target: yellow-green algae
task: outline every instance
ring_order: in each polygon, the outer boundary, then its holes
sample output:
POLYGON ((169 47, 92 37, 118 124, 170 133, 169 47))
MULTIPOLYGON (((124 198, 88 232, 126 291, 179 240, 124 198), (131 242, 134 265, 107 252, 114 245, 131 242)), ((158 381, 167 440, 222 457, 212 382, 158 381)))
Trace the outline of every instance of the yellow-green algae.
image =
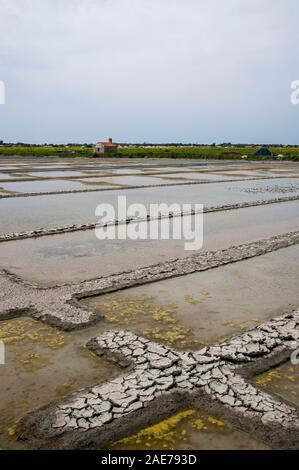
MULTIPOLYGON (((179 348, 199 348, 206 344, 194 339, 190 329, 180 325, 176 316, 177 306, 174 304, 160 305, 156 304, 153 296, 135 295, 130 295, 108 294, 101 298, 96 300, 89 300, 88 305, 96 309, 96 311, 105 316, 106 321, 114 324, 122 328, 138 326, 138 333, 154 341, 161 341, 166 344, 179 348)), ((192 298, 188 297, 188 301, 198 302, 192 298)))
POLYGON ((221 324, 224 326, 226 326, 235 329, 239 331, 243 331, 249 327, 244 324, 245 323, 240 323, 229 321, 230 322, 225 322, 221 324))
POLYGON ((33 372, 49 364, 49 359, 47 358, 43 355, 38 352, 19 352, 21 353, 16 352, 15 355, 15 361, 19 363, 23 368, 26 372, 33 372))
POLYGON ((190 304, 191 305, 197 305, 201 302, 197 300, 191 295, 187 294, 184 297, 186 302, 190 304))
POLYGON ((19 423, 19 420, 17 420, 9 426, 6 430, 6 434, 9 439, 14 439, 16 435, 16 431, 19 423))
POLYGON ((11 353, 13 353, 15 362, 21 365, 26 372, 33 372, 33 371, 43 367, 49 363, 49 359, 40 351, 35 350, 38 347, 44 349, 57 349, 63 347, 65 343, 65 338, 63 334, 55 328, 42 324, 37 320, 26 318, 24 318, 17 320, 16 319, 0 322, 0 339, 8 346, 12 347, 11 353))
POLYGON ((257 376, 255 381, 257 385, 264 389, 270 391, 268 392, 276 393, 287 399, 298 403, 299 397, 299 370, 298 366, 293 365, 289 362, 286 363, 257 376))
POLYGON ((170 304, 163 306, 159 306, 154 303, 152 296, 144 296, 128 295, 120 297, 116 294, 110 294, 112 295, 105 296, 107 301, 101 301, 100 308, 105 315, 106 320, 113 323, 117 323, 121 322, 124 324, 128 324, 144 315, 150 316, 153 320, 157 321, 161 320, 167 323, 176 323, 174 316, 177 308, 175 304, 170 304))
POLYGON ((270 383, 276 379, 281 379, 281 377, 282 377, 277 368, 273 369, 272 369, 258 376, 256 380, 256 384, 261 386, 262 387, 267 387, 270 383))
POLYGON ((188 445, 188 441, 190 434, 195 432, 214 433, 228 433, 232 430, 227 424, 215 417, 211 416, 205 416, 194 410, 185 410, 176 415, 144 429, 131 436, 118 441, 112 445, 111 449, 142 449, 146 448, 155 449, 164 449, 173 450, 178 448, 182 443, 188 445))
POLYGON ((54 328, 45 325, 41 325, 40 321, 32 319, 22 319, 20 320, 16 320, 4 321, 0 323, 0 339, 6 344, 12 344, 23 343, 26 341, 33 342, 52 349, 55 349, 63 346, 65 342, 64 334, 54 328))
POLYGON ((56 387, 55 391, 56 391, 57 396, 58 396, 62 397, 67 395, 71 393, 72 389, 72 384, 68 383, 64 383, 56 387))

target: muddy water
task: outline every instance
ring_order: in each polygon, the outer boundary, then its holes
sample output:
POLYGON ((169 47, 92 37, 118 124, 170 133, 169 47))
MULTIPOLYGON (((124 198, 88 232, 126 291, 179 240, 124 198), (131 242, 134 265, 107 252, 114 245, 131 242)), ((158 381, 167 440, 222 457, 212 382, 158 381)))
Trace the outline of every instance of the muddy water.
MULTIPOLYGON (((23 444, 15 440, 15 426, 18 419, 28 412, 74 390, 107 380, 120 373, 120 369, 88 352, 83 346, 88 339, 108 329, 124 327, 180 349, 195 348, 243 330, 273 316, 298 307, 298 252, 297 247, 292 247, 262 257, 203 273, 162 282, 105 297, 90 299, 87 304, 106 317, 95 326, 81 332, 65 333, 26 318, 0 322, 0 339, 6 343, 6 366, 0 366, 0 449, 22 448, 23 444)), ((23 258, 33 265, 28 272, 38 280, 49 273, 53 277, 70 265, 72 269, 66 273, 72 281, 76 275, 83 279, 93 270, 98 273, 109 272, 109 264, 122 270, 131 256, 133 266, 144 263, 144 244, 140 250, 137 243, 132 248, 107 245, 97 252, 85 232, 69 236, 45 238, 45 246, 38 243, 44 239, 2 245, 1 262, 5 251, 12 250, 7 258, 11 268, 15 268, 17 272, 24 268, 17 263, 23 258), (62 270, 56 262, 60 257, 63 261, 62 270)), ((199 410, 184 410, 182 413, 111 446, 112 449, 188 449, 265 448, 262 444, 233 429, 219 417, 205 415, 199 410)), ((94 209, 100 199, 81 196, 24 198, 8 201, 0 201, 0 231, 28 230, 46 225, 50 226, 93 221, 94 209)), ((224 213, 209 219, 206 247, 231 245, 234 240, 241 242, 295 228, 296 204, 273 205, 273 213, 266 208, 264 212, 233 211, 239 215, 226 224, 224 213)), ((218 190, 211 185, 208 193, 202 193, 193 189, 180 192, 176 187, 171 193, 158 190, 140 192, 132 190, 132 201, 161 201, 198 202, 205 197, 207 201, 234 201, 273 198, 276 190, 280 196, 282 180, 276 188, 265 186, 260 194, 232 191, 231 186, 218 190)), ((298 372, 286 364, 270 376, 265 374, 257 379, 258 386, 298 404, 298 372)), ((159 246, 161 259, 167 259, 172 250, 177 254, 181 248, 169 245, 165 251, 159 246)), ((157 250, 146 245, 152 262, 157 250)), ((284 189, 293 192, 294 181, 284 189)))
MULTIPOLYGON (((22 448, 22 444, 15 441, 15 423, 27 412, 80 388, 106 380, 118 374, 120 369, 91 354, 82 347, 89 338, 111 328, 127 328, 177 348, 199 347, 205 340, 211 341, 240 331, 258 322, 291 309, 298 304, 298 291, 295 279, 298 262, 298 251, 295 246, 262 257, 207 272, 155 284, 85 301, 90 306, 105 316, 105 320, 86 330, 72 333, 62 333, 57 330, 30 319, 13 320, 0 323, 0 338, 6 342, 6 365, 0 367, 0 387, 1 407, 6 413, 0 412, 0 447, 4 449, 22 448)), ((199 411, 189 410, 112 446, 111 449, 154 448, 210 449, 223 448, 264 448, 261 444, 233 429, 219 417, 204 415, 199 411)), ((290 388, 294 383, 296 370, 279 371, 280 377, 287 377, 288 395, 285 388, 286 380, 271 376, 271 381, 264 375, 258 378, 258 385, 280 394, 290 401, 295 400, 290 388)))
MULTIPOLYGON (((149 265, 191 255, 195 252, 185 251, 184 240, 97 240, 94 229, 84 232, 78 232, 10 242, 0 244, 0 258, 1 266, 21 277, 44 286, 81 281, 137 268, 141 266, 149 265)), ((217 213, 209 213, 204 215, 204 235, 203 250, 224 248, 235 244, 239 244, 280 234, 299 229, 299 205, 297 201, 280 204, 276 204, 217 213)), ((146 223, 134 225, 136 229, 140 229, 141 225, 148 229, 151 224, 146 223)))
POLYGON ((223 338, 246 330, 274 317, 298 308, 299 300, 298 282, 297 278, 298 272, 299 250, 297 245, 256 258, 211 270, 150 284, 84 300, 83 303, 105 317, 118 328, 129 328, 152 339, 165 342, 178 348, 196 348, 219 341, 223 338))
MULTIPOLYGON (((84 346, 88 340, 112 326, 109 321, 80 332, 62 333, 56 329, 27 318, 0 322, 0 337, 6 344, 6 364, 0 367, 0 394, 1 402, 0 425, 0 449, 21 449, 26 448, 24 444, 16 439, 15 431, 18 422, 25 414, 75 391, 111 379, 123 371, 120 368, 89 352, 84 346)), ((111 448, 131 449, 136 448, 180 448, 263 448, 263 446, 244 434, 233 430, 228 424, 213 416, 203 415, 200 411, 188 410, 135 436, 112 445, 111 448)))
POLYGON ((292 404, 294 404, 299 407, 299 365, 294 365, 289 362, 286 363, 263 374, 262 374, 256 378, 256 384, 261 388, 268 392, 268 393, 275 394, 280 397, 292 404))
MULTIPOLYGON (((5 449, 21 448, 22 444, 15 441, 15 426, 19 418, 28 412, 74 390, 114 377, 121 370, 85 351, 82 347, 88 339, 108 329, 127 328, 177 348, 201 347, 203 337, 209 341, 234 333, 294 307, 292 301, 298 305, 298 296, 295 280, 295 268, 298 262, 296 250, 292 247, 265 256, 208 272, 154 284, 145 288, 132 289, 116 294, 91 299, 85 303, 107 317, 93 327, 80 332, 64 333, 28 319, 0 323, 0 336, 6 342, 7 354, 6 366, 1 367, 0 395, 3 411, 0 416, 0 446, 5 449)), ((112 449, 261 449, 265 446, 233 428, 219 416, 210 416, 198 410, 183 410, 179 414, 112 445, 112 449)), ((276 391, 285 396, 278 383, 276 391)), ((265 386, 265 380, 260 384, 260 376, 257 381, 259 386, 265 386)))
MULTIPOLYGON (((214 416, 209 416, 196 410, 186 410, 171 418, 148 428, 142 430, 134 435, 115 443, 110 447, 112 450, 143 449, 145 448, 153 450, 158 449, 178 450, 182 449, 195 450, 206 449, 210 450, 225 449, 263 449, 266 447, 261 443, 256 441, 247 435, 235 430, 226 422, 214 416)), ((255 381, 258 387, 270 393, 282 398, 292 404, 299 406, 299 367, 287 363, 257 377, 255 381)))
POLYGON ((246 449, 265 450, 266 446, 250 437, 246 434, 232 428, 229 424, 214 416, 210 416, 191 409, 192 410, 186 410, 174 416, 155 425, 142 430, 134 435, 117 442, 110 447, 111 450, 180 450, 217 450, 236 449, 241 450, 246 449))
MULTIPOLYGON (((4 449, 22 448, 23 444, 15 440, 15 427, 19 419, 28 412, 75 390, 107 380, 120 373, 121 369, 90 353, 83 347, 89 339, 109 329, 125 328, 179 349, 198 348, 203 344, 232 334, 273 316, 291 309, 298 304, 298 291, 295 279, 298 260, 296 246, 262 257, 207 272, 162 282, 116 294, 90 299, 83 302, 106 317, 95 326, 78 332, 64 333, 33 320, 24 318, 0 323, 0 338, 6 343, 6 365, 0 367, 0 386, 1 408, 6 413, 0 412, 0 446, 4 449)), ((152 448, 171 449, 265 448, 262 444, 244 434, 233 429, 218 416, 209 416, 198 410, 183 410, 178 415, 110 446, 111 449, 148 449, 152 448)), ((282 383, 277 387, 281 390, 282 383)))
POLYGON ((95 221, 95 209, 99 203, 110 203, 116 207, 118 195, 126 196, 128 205, 132 203, 141 202, 148 208, 151 203, 158 204, 162 202, 168 204, 177 203, 181 204, 196 203, 203 204, 207 206, 257 201, 261 199, 271 199, 282 196, 299 195, 299 181, 295 179, 275 179, 277 180, 252 181, 198 185, 174 186, 168 187, 131 189, 122 191, 118 190, 98 193, 51 195, 53 196, 37 196, 30 198, 16 198, 0 200, 0 233, 7 233, 38 229, 44 227, 51 227, 59 225, 90 223, 95 221), (257 192, 257 183, 259 184, 257 192))
POLYGON ((5 449, 23 448, 23 444, 15 441, 15 426, 18 420, 28 412, 81 388, 112 378, 120 372, 119 368, 107 361, 92 354, 84 346, 90 337, 96 335, 97 331, 86 330, 77 334, 65 334, 40 322, 25 318, 0 322, 0 338, 6 345, 6 364, 0 366, 0 395, 1 401, 0 424, 0 448, 5 449))

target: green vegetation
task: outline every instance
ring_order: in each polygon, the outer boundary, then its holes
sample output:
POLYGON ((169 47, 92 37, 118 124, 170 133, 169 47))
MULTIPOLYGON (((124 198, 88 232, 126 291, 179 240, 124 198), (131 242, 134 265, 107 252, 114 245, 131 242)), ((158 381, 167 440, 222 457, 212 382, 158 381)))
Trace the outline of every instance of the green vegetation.
MULTIPOLYGON (((119 148, 116 157, 137 158, 171 158, 210 159, 240 159, 245 156, 251 160, 271 159, 272 157, 255 157, 254 154, 260 146, 238 146, 224 145, 218 146, 214 145, 208 146, 182 146, 171 145, 167 146, 158 146, 154 147, 146 146, 135 146, 119 148)), ((33 156, 40 157, 45 156, 68 157, 93 157, 93 151, 92 146, 84 147, 79 146, 67 147, 59 146, 55 147, 49 146, 29 146, 18 145, 14 146, 4 146, 0 147, 0 155, 10 156, 9 155, 33 156)), ((289 147, 271 146, 269 148, 275 159, 284 159, 288 160, 299 161, 299 147, 287 146, 289 147)), ((110 157, 114 155, 105 155, 110 157)))
POLYGON ((4 155, 8 156, 12 155, 44 157, 42 156, 58 156, 65 157, 80 156, 84 156, 89 157, 93 155, 93 151, 91 147, 59 147, 41 146, 37 146, 18 145, 14 146, 4 146, 0 147, 0 155, 4 155))
MULTIPOLYGON (((123 148, 118 150, 118 155, 129 157, 146 157, 169 158, 211 159, 240 159, 245 156, 249 159, 258 160, 270 158, 271 159, 273 157, 255 157, 254 155, 260 146, 231 146, 227 147, 219 146, 184 146, 170 146, 168 147, 162 147, 148 148, 144 147, 132 148, 123 148)), ((269 147, 269 148, 275 159, 279 154, 281 159, 295 160, 299 161, 299 147, 269 147)))

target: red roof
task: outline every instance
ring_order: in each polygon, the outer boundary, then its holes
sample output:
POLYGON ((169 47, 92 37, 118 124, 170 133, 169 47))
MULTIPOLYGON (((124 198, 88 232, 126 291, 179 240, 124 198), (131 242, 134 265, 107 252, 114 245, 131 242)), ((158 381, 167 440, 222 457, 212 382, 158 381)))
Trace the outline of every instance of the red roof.
POLYGON ((107 141, 109 142, 97 142, 97 144, 100 144, 107 147, 117 147, 118 145, 114 143, 107 141))

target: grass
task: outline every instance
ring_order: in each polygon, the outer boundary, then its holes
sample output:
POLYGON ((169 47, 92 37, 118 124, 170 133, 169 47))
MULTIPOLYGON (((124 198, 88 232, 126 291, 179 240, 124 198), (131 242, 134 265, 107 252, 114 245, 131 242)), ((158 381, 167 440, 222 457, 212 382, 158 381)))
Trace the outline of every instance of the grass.
POLYGON ((59 147, 37 146, 23 146, 8 146, 0 147, 0 155, 10 156, 14 156, 18 155, 23 156, 34 156, 38 157, 49 156, 59 156, 63 157, 78 156, 82 156, 91 157, 93 154, 92 148, 84 147, 59 147))
MULTIPOLYGON (((123 148, 119 150, 118 155, 129 157, 146 157, 169 158, 174 158, 207 159, 240 159, 246 155, 250 159, 260 160, 262 157, 255 157, 254 154, 258 148, 257 146, 239 147, 231 147, 227 148, 218 146, 197 146, 193 147, 166 147, 158 148, 160 147, 152 148, 123 148)), ((295 147, 269 147, 273 155, 284 155, 280 158, 299 161, 299 148, 295 147)))
MULTIPOLYGON (((186 158, 193 159, 240 159, 247 154, 248 159, 253 160, 269 159, 269 157, 255 157, 254 154, 258 147, 256 146, 237 146, 233 147, 213 146, 163 146, 159 147, 136 147, 120 148, 117 153, 117 157, 136 158, 174 158, 182 159, 186 158)), ((90 147, 69 147, 27 146, 5 146, 0 148, 0 155, 11 156, 19 155, 22 156, 32 156, 41 157, 45 156, 66 157, 93 157, 93 149, 90 147)), ((270 146, 269 148, 274 156, 282 155, 281 159, 299 161, 299 147, 280 147, 270 146)))

